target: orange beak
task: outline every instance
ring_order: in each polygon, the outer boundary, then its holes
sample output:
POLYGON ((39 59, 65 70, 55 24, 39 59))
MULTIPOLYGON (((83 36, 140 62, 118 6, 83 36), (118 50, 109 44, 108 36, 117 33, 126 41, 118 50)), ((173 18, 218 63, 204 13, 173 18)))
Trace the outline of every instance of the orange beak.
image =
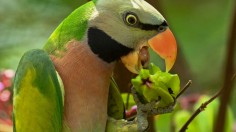
POLYGON ((148 41, 149 46, 162 58, 165 60, 166 69, 167 73, 173 66, 175 62, 177 54, 177 46, 175 38, 173 34, 169 28, 163 32, 155 36, 149 40, 148 41))

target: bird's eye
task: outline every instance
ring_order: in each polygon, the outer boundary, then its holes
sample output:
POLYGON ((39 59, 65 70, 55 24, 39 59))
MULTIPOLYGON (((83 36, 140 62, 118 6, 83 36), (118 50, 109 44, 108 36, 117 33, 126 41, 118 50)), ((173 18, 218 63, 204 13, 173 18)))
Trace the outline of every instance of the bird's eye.
POLYGON ((135 26, 133 25, 137 24, 138 20, 136 16, 133 14, 128 13, 127 15, 126 13, 125 20, 128 25, 135 26))

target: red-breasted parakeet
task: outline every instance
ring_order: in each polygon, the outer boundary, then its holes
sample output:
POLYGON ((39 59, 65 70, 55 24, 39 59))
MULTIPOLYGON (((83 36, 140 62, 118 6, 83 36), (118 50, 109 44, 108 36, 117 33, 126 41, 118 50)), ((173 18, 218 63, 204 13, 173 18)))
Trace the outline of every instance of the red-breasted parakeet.
MULTIPOLYGON (((13 113, 14 127, 14 131, 21 132, 28 132, 32 131, 36 132, 81 131, 105 131, 108 114, 111 113, 108 107, 110 100, 108 99, 109 87, 113 99, 115 105, 120 105, 122 113, 122 107, 121 98, 112 77, 112 72, 117 61, 121 60, 127 68, 134 73, 138 73, 141 68, 146 67, 149 57, 147 53, 149 47, 152 49, 165 60, 167 71, 171 69, 175 61, 177 51, 175 39, 168 26, 167 22, 157 10, 143 0, 95 0, 85 4, 78 8, 67 17, 61 23, 52 34, 42 49, 32 50, 24 54, 19 64, 16 74, 14 85, 13 113)), ((123 118, 120 113, 113 118, 123 118)))

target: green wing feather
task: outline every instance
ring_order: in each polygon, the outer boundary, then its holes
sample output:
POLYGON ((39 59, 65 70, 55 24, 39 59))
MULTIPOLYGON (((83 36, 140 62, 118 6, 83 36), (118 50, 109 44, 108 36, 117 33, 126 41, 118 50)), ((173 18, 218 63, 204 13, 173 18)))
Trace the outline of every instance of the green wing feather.
POLYGON ((48 55, 45 51, 41 50, 32 50, 26 53, 25 53, 20 62, 16 74, 14 84, 13 112, 14 127, 14 131, 21 132, 57 132, 61 131, 62 126, 63 104, 62 94, 56 71, 53 64, 48 55))
POLYGON ((113 118, 117 120, 121 119, 125 119, 125 109, 124 105, 123 100, 120 93, 117 85, 114 79, 112 78, 111 78, 109 91, 108 102, 108 116, 113 118))

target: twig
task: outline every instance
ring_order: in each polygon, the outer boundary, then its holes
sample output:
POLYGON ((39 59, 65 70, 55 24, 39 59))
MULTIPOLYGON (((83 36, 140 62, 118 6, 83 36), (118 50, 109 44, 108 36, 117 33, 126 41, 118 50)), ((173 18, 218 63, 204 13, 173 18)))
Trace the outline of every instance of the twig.
POLYGON ((179 93, 176 97, 176 99, 186 91, 192 83, 192 81, 190 79, 184 87, 179 93))
MULTIPOLYGON (((203 111, 204 111, 208 104, 209 104, 218 97, 220 96, 220 93, 221 95, 224 88, 221 88, 216 94, 207 101, 202 104, 194 113, 189 119, 183 126, 179 131, 180 132, 185 132, 187 130, 188 126, 193 120, 194 118, 195 120, 195 117, 203 111)), ((236 77, 236 75, 234 75, 230 81, 233 82, 236 77)))
POLYGON ((126 109, 130 108, 129 107, 130 94, 131 93, 127 93, 126 104, 126 109))
POLYGON ((210 103, 216 98, 220 95, 221 91, 221 90, 206 102, 201 105, 194 113, 189 119, 183 126, 179 131, 180 132, 185 132, 187 130, 188 126, 199 113, 200 115, 200 111, 201 113, 204 109, 205 111, 205 109, 209 103, 210 103))

